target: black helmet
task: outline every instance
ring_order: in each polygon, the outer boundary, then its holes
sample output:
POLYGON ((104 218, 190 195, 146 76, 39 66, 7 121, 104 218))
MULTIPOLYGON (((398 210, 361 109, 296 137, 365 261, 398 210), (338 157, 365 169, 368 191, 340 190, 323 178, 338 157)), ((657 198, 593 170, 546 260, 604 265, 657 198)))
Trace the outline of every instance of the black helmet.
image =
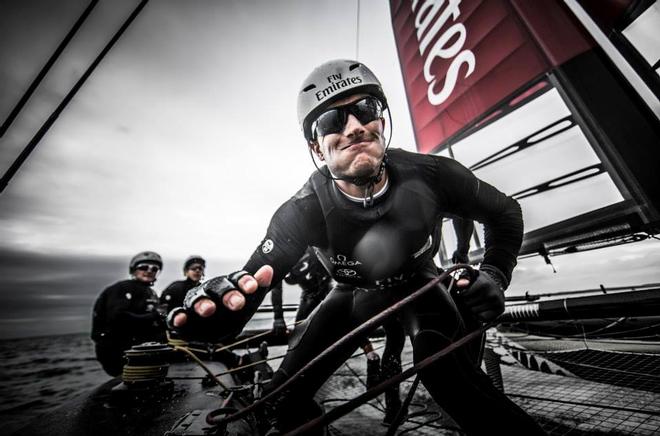
POLYGON ((145 251, 139 253, 132 258, 129 264, 129 273, 133 273, 138 264, 145 263, 150 263, 156 265, 162 270, 163 264, 162 259, 160 255, 152 251, 145 251))
POLYGON ((206 268, 206 262, 204 258, 198 255, 191 255, 185 260, 183 268, 184 274, 188 269, 188 268, 194 264, 198 264, 202 265, 202 267, 206 268))
POLYGON ((297 105, 298 119, 305 138, 309 142, 313 141, 312 123, 334 102, 349 95, 360 93, 370 94, 378 98, 383 103, 383 109, 387 109, 387 102, 380 83, 372 71, 363 64, 357 61, 347 60, 331 60, 315 68, 312 72, 304 81, 298 96, 297 105))

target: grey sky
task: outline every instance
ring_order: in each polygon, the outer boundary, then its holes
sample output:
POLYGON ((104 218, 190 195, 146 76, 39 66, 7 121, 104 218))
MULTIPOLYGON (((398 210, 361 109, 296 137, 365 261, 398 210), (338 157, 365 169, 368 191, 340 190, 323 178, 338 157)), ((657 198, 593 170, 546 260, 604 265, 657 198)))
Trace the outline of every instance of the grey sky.
MULTIPOLYGON (((313 67, 329 58, 356 57, 356 2, 265 1, 261 2, 156 2, 151 2, 95 72, 38 147, 2 197, 2 238, 8 245, 51 252, 109 254, 126 254, 149 247, 167 256, 189 251, 217 254, 226 259, 245 258, 257 244, 273 210, 300 187, 313 168, 297 125, 294 103, 301 81, 313 67)), ((102 1, 51 74, 2 142, 0 161, 4 170, 61 97, 136 3, 112 1, 112 8, 102 1)), ((3 56, 2 74, 16 84, 2 100, 1 112, 4 116, 86 3, 73 1, 69 12, 5 15, 10 32, 28 28, 49 34, 41 38, 8 38, 9 53, 19 59, 29 55, 20 68, 3 56), (49 46, 33 53, 32 45, 49 46)), ((366 1, 362 3, 360 57, 378 72, 393 102, 396 127, 392 143, 414 148, 386 2, 366 1)))
MULTIPOLYGON (((126 262, 136 252, 150 248, 164 255, 166 266, 157 289, 180 277, 180 262, 190 253, 200 253, 210 258, 209 276, 239 267, 258 243, 274 210, 300 187, 314 169, 297 124, 295 102, 302 79, 318 64, 332 58, 356 58, 370 66, 381 80, 390 103, 394 125, 392 146, 414 150, 414 140, 386 0, 361 0, 358 33, 356 0, 171 1, 159 0, 149 4, 85 84, 0 198, 0 308, 1 336, 44 334, 86 330, 93 297, 105 286, 126 276, 126 262)), ((81 0, 0 0, 0 120, 5 117, 88 2, 81 0)), ((101 1, 7 134, 0 141, 0 171, 4 171, 138 2, 134 0, 101 1)), ((520 262, 512 292, 593 287, 604 281, 609 285, 660 281, 658 241, 558 259, 559 273, 553 274, 540 258, 520 262)))

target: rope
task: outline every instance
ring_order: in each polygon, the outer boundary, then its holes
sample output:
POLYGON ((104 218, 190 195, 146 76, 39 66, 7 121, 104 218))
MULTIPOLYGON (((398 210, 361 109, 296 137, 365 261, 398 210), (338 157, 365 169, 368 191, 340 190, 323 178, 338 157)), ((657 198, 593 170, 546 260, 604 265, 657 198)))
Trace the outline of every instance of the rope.
POLYGON ((203 363, 193 352, 188 349, 184 347, 178 346, 174 346, 174 349, 185 353, 189 355, 209 376, 213 380, 226 391, 230 390, 220 379, 216 377, 206 364, 203 363))
MULTIPOLYGON (((280 394, 293 383, 299 379, 312 368, 316 366, 330 355, 337 349, 355 338, 380 325, 388 318, 398 312, 450 276, 451 272, 461 269, 471 269, 470 265, 462 264, 458 264, 443 272, 441 275, 433 279, 416 291, 381 312, 363 323, 345 335, 309 362, 278 387, 260 399, 249 406, 233 414, 213 422, 218 425, 225 424, 236 420, 252 412, 280 394)), ((374 390, 382 385, 382 384, 373 389, 374 390)))
MULTIPOLYGON (((228 345, 220 347, 214 350, 214 354, 215 353, 233 348, 238 345, 248 342, 256 338, 262 337, 271 334, 273 330, 267 330, 267 331, 245 338, 228 345)), ((286 327, 294 327, 305 320, 301 320, 288 325, 286 327)))
POLYGON ((409 406, 416 391, 420 381, 419 375, 417 375, 403 403, 400 407, 393 421, 390 425, 386 434, 386 436, 394 436, 397 430, 404 420, 405 411, 409 406))
MULTIPOLYGON (((217 377, 235 372, 245 368, 257 365, 257 364, 279 359, 283 358, 287 355, 285 354, 281 355, 268 358, 233 368, 224 372, 219 373, 214 375, 217 377)), ((182 376, 180 377, 168 377, 171 379, 200 379, 204 377, 188 377, 182 376)), ((363 355, 362 350, 353 354, 349 359, 352 359, 359 356, 363 355)), ((385 346, 380 346, 373 349, 376 351, 383 348, 385 346)), ((357 377, 357 373, 355 376, 357 377)))
POLYGON ((278 359, 282 358, 287 354, 285 354, 277 356, 268 358, 253 362, 237 367, 231 369, 220 373, 215 376, 220 376, 230 374, 241 370, 250 367, 255 366, 259 364, 265 363, 269 361, 278 359))
POLYGON ((359 406, 381 394, 391 386, 400 382, 424 369, 442 357, 450 353, 470 341, 482 335, 487 329, 492 327, 496 323, 492 322, 464 336, 458 340, 450 344, 434 354, 424 359, 419 363, 397 375, 383 382, 370 390, 335 408, 323 415, 314 419, 286 434, 283 436, 293 436, 305 433, 320 425, 326 425, 347 414, 359 406))
POLYGON ((83 12, 42 68, 18 102, 12 110, 0 128, 0 137, 2 137, 8 129, 43 79, 62 53, 66 47, 92 11, 98 2, 98 0, 91 0, 87 7, 83 12))
POLYGON ((147 0, 142 0, 94 60, 85 71, 56 108, 29 142, 0 179, 0 194, 4 191, 15 174, 36 147, 42 138, 48 131, 94 70, 139 14, 149 1, 147 0))
POLYGON ((144 365, 136 366, 124 365, 122 372, 122 379, 125 384, 134 383, 143 381, 156 380, 160 379, 161 380, 165 379, 170 364, 164 364, 160 365, 142 366, 144 365))

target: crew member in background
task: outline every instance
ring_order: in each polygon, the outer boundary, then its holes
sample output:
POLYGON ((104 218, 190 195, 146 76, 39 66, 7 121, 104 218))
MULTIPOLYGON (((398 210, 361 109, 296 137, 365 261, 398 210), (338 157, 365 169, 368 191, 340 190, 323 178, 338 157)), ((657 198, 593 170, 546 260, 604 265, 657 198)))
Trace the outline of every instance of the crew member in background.
POLYGON ((454 252, 453 252, 451 260, 453 264, 469 264, 469 256, 468 256, 471 238, 474 231, 474 221, 467 219, 463 219, 459 217, 452 217, 452 223, 456 236, 457 246, 454 252))
POLYGON ((129 266, 130 279, 120 281, 104 289, 96 300, 93 310, 91 339, 95 342, 95 350, 97 359, 109 375, 114 376, 121 374, 124 363, 123 353, 134 345, 152 341, 165 342, 165 325, 163 316, 158 312, 158 297, 152 287, 163 264, 161 257, 156 252, 146 251, 139 253, 131 259, 129 266))
POLYGON ((200 284, 204 277, 206 262, 204 258, 198 255, 191 255, 185 260, 183 268, 183 273, 186 279, 173 282, 162 292, 160 299, 161 305, 165 306, 168 312, 176 307, 182 306, 184 298, 187 292, 194 287, 200 284))

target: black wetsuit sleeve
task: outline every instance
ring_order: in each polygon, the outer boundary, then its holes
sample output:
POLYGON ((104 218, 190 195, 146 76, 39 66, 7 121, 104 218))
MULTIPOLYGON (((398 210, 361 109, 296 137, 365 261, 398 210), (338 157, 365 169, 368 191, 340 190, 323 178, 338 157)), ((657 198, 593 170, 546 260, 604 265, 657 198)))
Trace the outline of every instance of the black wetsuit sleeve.
POLYGON ((437 182, 440 187, 439 193, 441 197, 439 201, 447 207, 449 212, 464 218, 477 220, 484 225, 485 237, 485 251, 482 265, 489 265, 495 267, 502 272, 508 284, 511 279, 512 271, 517 262, 517 256, 522 243, 523 225, 521 208, 517 201, 501 192, 491 185, 477 178, 472 172, 456 161, 451 159, 436 157, 437 169, 437 182))
MULTIPOLYGON (((323 215, 317 198, 306 184, 302 190, 280 207, 273 216, 265 236, 243 268, 248 273, 253 274, 264 265, 269 265, 273 268, 274 274, 271 285, 279 284, 291 268, 300 258, 309 245, 317 245, 320 236, 325 237, 323 215)), ((246 295, 246 305, 239 313, 233 313, 233 327, 240 331, 256 311, 270 288, 259 288, 255 293, 246 295)))
POLYGON ((279 207, 272 218, 265 236, 243 268, 252 275, 263 265, 270 265, 274 271, 273 284, 280 283, 284 277, 299 260, 308 246, 318 245, 320 240, 325 236, 325 227, 322 213, 316 196, 310 193, 301 197, 300 193, 279 207))

